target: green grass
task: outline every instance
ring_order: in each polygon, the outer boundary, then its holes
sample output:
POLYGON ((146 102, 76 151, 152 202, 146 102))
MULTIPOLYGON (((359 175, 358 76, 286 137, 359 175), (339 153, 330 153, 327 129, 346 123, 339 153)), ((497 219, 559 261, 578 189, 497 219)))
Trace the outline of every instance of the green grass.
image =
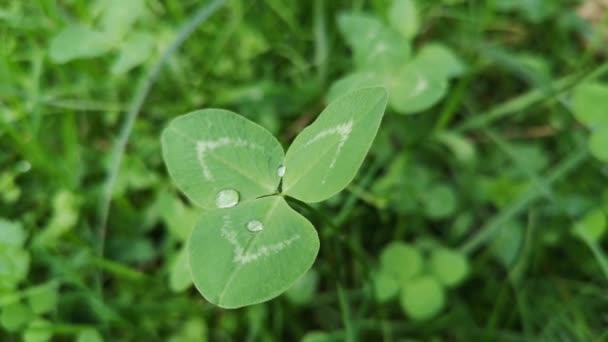
POLYGON ((589 154, 587 144, 590 131, 573 118, 572 90, 589 79, 608 84, 607 41, 601 39, 600 28, 575 15, 579 1, 472 1, 419 1, 422 28, 413 43, 414 51, 432 41, 449 46, 467 66, 465 74, 451 81, 446 97, 429 109, 409 117, 388 110, 368 158, 349 188, 321 205, 292 205, 313 221, 322 242, 315 268, 319 283, 301 303, 285 295, 266 303, 238 310, 222 310, 206 302, 193 287, 178 292, 169 283, 175 259, 184 243, 180 231, 189 219, 202 213, 181 196, 168 177, 160 152, 160 133, 170 119, 196 109, 214 107, 228 108, 269 129, 285 146, 322 111, 331 84, 355 69, 351 52, 335 22, 340 12, 357 8, 385 20, 390 0, 330 1, 228 1, 207 19, 203 14, 211 2, 183 1, 146 1, 146 12, 129 31, 150 33, 155 44, 143 63, 122 74, 110 73, 120 48, 96 57, 56 64, 49 55, 52 39, 69 24, 101 26, 102 8, 92 1, 10 0, 0 3, 0 219, 0 323, 0 341, 21 341, 23 336, 50 332, 56 341, 71 340, 94 329, 106 340, 134 341, 251 340, 298 340, 316 330, 319 340, 590 341, 607 340, 606 237, 588 245, 571 233, 573 227, 586 213, 599 208, 608 214, 608 165, 589 154), (396 301, 378 302, 372 280, 382 249, 393 241, 402 241, 428 251, 439 246, 467 252, 470 268, 468 279, 446 292, 446 305, 439 314, 425 321, 411 320, 396 301), (27 253, 30 263, 23 277, 11 283, 18 273, 6 260, 27 253), (447 203, 445 197, 431 195, 434 188, 445 188, 455 197, 453 208, 439 215, 432 208, 447 203), (8 221, 20 226, 27 236, 22 244, 7 244, 8 221), (54 290, 39 297, 34 296, 44 283, 54 290), (15 315, 15 303, 23 304, 25 315, 15 315), (30 326, 37 318, 46 320, 41 327, 30 326), (18 321, 11 330, 5 323, 8 318, 18 321))

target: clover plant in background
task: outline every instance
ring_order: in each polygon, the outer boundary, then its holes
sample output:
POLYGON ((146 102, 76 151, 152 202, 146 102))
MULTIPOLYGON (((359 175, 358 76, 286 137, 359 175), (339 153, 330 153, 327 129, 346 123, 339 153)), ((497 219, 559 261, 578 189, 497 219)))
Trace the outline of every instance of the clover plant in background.
POLYGON ((591 130, 591 134, 588 142, 589 148, 593 156, 602 161, 608 162, 608 85, 597 82, 590 82, 579 85, 574 91, 572 102, 572 109, 577 120, 591 130))
POLYGON ((158 215, 167 228, 169 234, 179 247, 174 252, 169 268, 169 288, 174 292, 183 292, 189 288, 192 284, 190 273, 187 262, 187 253, 186 242, 198 217, 198 213, 192 208, 187 206, 174 194, 168 189, 164 189, 164 191, 160 191, 150 211, 150 215, 158 215))
POLYGON ((445 306, 446 291, 459 285, 465 280, 469 272, 469 265, 467 257, 462 253, 440 246, 433 246, 427 249, 397 241, 389 244, 381 251, 379 268, 373 276, 374 292, 377 300, 381 302, 387 302, 397 297, 402 308, 409 318, 416 320, 423 320, 431 318, 438 314, 445 306))
POLYGON ((354 91, 332 102, 313 123, 300 133, 286 152, 276 138, 260 126, 230 111, 218 109, 200 110, 175 118, 162 133, 163 156, 170 175, 177 186, 192 202, 205 210, 199 219, 187 243, 192 280, 199 291, 208 301, 224 308, 235 308, 267 301, 279 295, 293 285, 312 265, 318 253, 319 243, 317 232, 311 223, 288 205, 286 197, 309 203, 322 201, 336 194, 348 185, 361 165, 378 130, 387 102, 387 93, 383 88, 374 87, 354 91))
POLYGON ((111 68, 112 74, 123 74, 146 61, 154 50, 155 44, 155 37, 152 33, 139 29, 133 29, 134 24, 145 14, 145 0, 110 0, 98 2, 98 8, 94 11, 101 14, 94 27, 78 23, 71 24, 59 32, 51 41, 49 49, 49 54, 52 61, 56 63, 64 63, 74 60, 98 57, 113 52, 116 56, 111 68))
POLYGON ((417 6, 413 0, 394 0, 388 12, 389 23, 387 24, 372 15, 358 12, 343 12, 338 18, 338 26, 353 54, 355 71, 334 82, 329 92, 328 99, 330 101, 343 94, 358 88, 381 85, 388 89, 390 95, 390 105, 393 110, 402 114, 414 114, 428 109, 437 103, 446 93, 451 79, 464 73, 465 66, 450 49, 440 43, 430 43, 425 45, 418 51, 412 52, 412 41, 419 32, 420 28, 417 6))

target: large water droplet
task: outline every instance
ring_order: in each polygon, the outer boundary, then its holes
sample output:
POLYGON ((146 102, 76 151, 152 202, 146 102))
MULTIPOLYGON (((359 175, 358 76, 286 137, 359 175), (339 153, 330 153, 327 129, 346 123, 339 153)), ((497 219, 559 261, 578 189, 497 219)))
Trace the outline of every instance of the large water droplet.
POLYGON ((257 220, 251 220, 253 221, 249 221, 246 226, 249 231, 254 232, 258 232, 264 229, 262 222, 261 222, 257 220))
POLYGON ((283 177, 285 174, 286 169, 284 165, 282 165, 277 169, 277 173, 279 177, 283 177))
POLYGON ((225 189, 218 192, 216 199, 216 206, 219 208, 229 208, 233 207, 237 205, 239 201, 239 194, 236 190, 230 189, 225 189))

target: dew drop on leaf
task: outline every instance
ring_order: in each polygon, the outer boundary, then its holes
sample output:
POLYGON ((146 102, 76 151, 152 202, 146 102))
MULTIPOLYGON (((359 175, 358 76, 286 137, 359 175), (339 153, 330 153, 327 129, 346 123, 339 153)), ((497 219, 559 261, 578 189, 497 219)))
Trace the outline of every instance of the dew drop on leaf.
POLYGON ((251 220, 246 225, 248 230, 252 232, 258 232, 264 229, 262 222, 261 222, 257 220, 251 220))
POLYGON ((237 205, 239 201, 239 194, 236 190, 230 189, 225 189, 218 192, 216 199, 216 206, 219 208, 229 208, 233 207, 237 205))
POLYGON ((277 174, 279 177, 283 177, 285 174, 286 169, 284 165, 281 165, 277 170, 277 174))

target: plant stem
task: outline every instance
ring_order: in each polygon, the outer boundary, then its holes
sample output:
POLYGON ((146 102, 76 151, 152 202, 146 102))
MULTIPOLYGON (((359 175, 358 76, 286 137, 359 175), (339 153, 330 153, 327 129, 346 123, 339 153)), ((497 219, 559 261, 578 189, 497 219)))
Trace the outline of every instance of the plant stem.
POLYGON ((333 232, 331 233, 337 233, 340 229, 332 220, 328 215, 317 209, 313 207, 309 204, 305 202, 299 200, 295 198, 286 196, 286 200, 295 204, 298 206, 311 212, 332 228, 333 232))
POLYGON ((588 72, 578 72, 572 75, 569 75, 553 82, 552 84, 536 88, 522 95, 516 97, 501 104, 486 112, 474 116, 454 129, 458 132, 464 132, 486 126, 492 122, 514 113, 520 112, 534 104, 546 99, 551 96, 555 96, 568 90, 575 86, 581 82, 591 79, 608 72, 608 63, 605 63, 588 72))
POLYGON ((182 28, 173 41, 154 64, 150 67, 148 72, 141 78, 135 94, 130 104, 128 112, 122 125, 119 136, 113 147, 110 165, 104 186, 99 208, 98 235, 99 240, 98 251, 99 256, 103 258, 105 241, 107 232, 107 222, 109 214, 113 191, 125 151, 127 143, 130 137, 134 124, 153 85, 167 61, 181 46, 192 33, 224 4, 225 0, 216 0, 199 8, 191 18, 182 28))
MULTIPOLYGON (((304 209, 312 213, 329 226, 330 226, 332 230, 326 237, 333 237, 339 233, 341 229, 333 221, 328 215, 306 203, 292 197, 285 197, 288 201, 303 209, 304 209)), ((368 258, 364 250, 355 244, 351 239, 338 236, 338 240, 345 245, 353 254, 357 259, 366 269, 370 269, 369 264, 368 258)))
MULTIPOLYGON (((111 161, 103 188, 100 202, 97 228, 98 238, 97 255, 103 260, 107 230, 107 223, 109 215, 113 191, 120 169, 125 150, 136 120, 154 83, 165 65, 169 59, 181 46, 194 31, 199 26, 220 9, 226 0, 215 0, 210 3, 200 7, 184 25, 180 30, 175 38, 154 64, 149 68, 147 73, 140 79, 136 92, 130 104, 129 109, 123 122, 119 136, 113 147, 111 157, 111 161)), ((101 294, 102 271, 100 269, 98 277, 98 290, 101 294)))
POLYGON ((608 259, 601 249, 599 243, 595 241, 588 241, 587 243, 593 254, 600 265, 601 268, 607 280, 608 280, 608 259))
POLYGON ((356 341, 356 333, 352 324, 351 314, 349 304, 345 292, 338 282, 337 287, 338 296, 339 300, 340 310, 342 314, 342 319, 344 327, 345 333, 345 340, 348 342, 352 342, 356 341))

